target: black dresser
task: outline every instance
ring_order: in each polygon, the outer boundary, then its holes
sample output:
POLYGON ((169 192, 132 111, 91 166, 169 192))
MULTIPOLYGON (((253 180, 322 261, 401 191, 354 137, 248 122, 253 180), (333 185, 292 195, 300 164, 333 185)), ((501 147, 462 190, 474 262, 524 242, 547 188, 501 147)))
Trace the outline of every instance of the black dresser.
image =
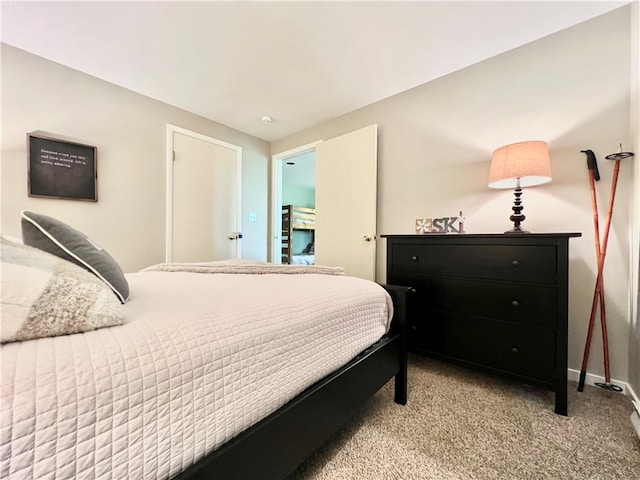
POLYGON ((410 298, 407 317, 409 350, 415 352, 500 374, 525 383, 555 391, 555 413, 567 415, 568 259, 569 238, 582 235, 578 233, 552 233, 548 234, 463 234, 383 235, 387 240, 387 283, 414 287, 417 293, 410 298))

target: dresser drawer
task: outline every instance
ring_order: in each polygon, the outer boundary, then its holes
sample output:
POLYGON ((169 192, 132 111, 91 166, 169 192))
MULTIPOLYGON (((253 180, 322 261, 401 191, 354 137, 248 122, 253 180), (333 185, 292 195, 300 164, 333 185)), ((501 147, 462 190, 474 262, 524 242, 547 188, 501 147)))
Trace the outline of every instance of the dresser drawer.
POLYGON ((433 319, 424 319, 415 325, 411 333, 410 344, 412 348, 475 364, 540 380, 548 380, 553 377, 556 368, 554 352, 556 348, 554 332, 547 330, 528 327, 520 324, 491 321, 480 321, 475 317, 453 314, 446 314, 433 319))
POLYGON ((534 285, 454 278, 444 278, 422 277, 418 279, 400 275, 392 283, 410 286, 416 288, 416 295, 411 298, 413 313, 420 315, 420 312, 443 312, 456 313, 525 324, 550 329, 556 329, 557 293, 556 288, 534 285))
POLYGON ((455 276, 489 279, 555 284, 557 280, 556 260, 556 250, 555 246, 519 245, 476 245, 452 244, 391 244, 389 275, 406 273, 424 275, 455 276))

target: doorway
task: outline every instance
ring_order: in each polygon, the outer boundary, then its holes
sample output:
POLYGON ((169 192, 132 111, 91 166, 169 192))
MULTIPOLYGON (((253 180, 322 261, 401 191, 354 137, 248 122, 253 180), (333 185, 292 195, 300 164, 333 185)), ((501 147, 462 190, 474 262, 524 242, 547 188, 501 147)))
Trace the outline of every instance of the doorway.
POLYGON ((172 125, 167 125, 167 203, 166 262, 198 262, 222 260, 241 257, 241 167, 242 151, 241 147, 172 125))
MULTIPOLYGON (((315 201, 316 179, 315 171, 316 165, 316 143, 273 155, 273 197, 274 215, 272 243, 272 263, 296 263, 313 264, 313 248, 315 236, 315 229, 309 228, 283 229, 283 213, 288 205, 300 209, 315 209, 315 201), (283 244, 289 247, 290 255, 283 255, 283 244), (291 258, 295 255, 295 261, 291 258)), ((284 214, 286 224, 288 217, 284 214)), ((303 216, 307 216, 307 212, 303 212, 303 216)))

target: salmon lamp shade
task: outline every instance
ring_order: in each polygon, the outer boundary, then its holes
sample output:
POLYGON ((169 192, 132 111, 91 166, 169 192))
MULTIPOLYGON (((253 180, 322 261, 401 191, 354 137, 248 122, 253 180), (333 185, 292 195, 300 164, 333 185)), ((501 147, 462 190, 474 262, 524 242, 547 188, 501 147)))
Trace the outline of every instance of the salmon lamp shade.
POLYGON ((522 187, 533 186, 549 182, 551 178, 551 172, 549 152, 547 143, 543 141, 528 141, 507 145, 499 148, 493 152, 489 182, 489 188, 515 188, 518 178, 522 187))
POLYGON ((529 233, 522 229, 521 224, 526 217, 522 214, 523 207, 521 198, 522 188, 548 183, 551 179, 550 157, 547 143, 543 141, 527 141, 508 145, 498 148, 493 152, 489 179, 489 187, 499 189, 514 188, 515 201, 512 209, 514 213, 509 219, 514 222, 514 228, 504 233, 529 233))

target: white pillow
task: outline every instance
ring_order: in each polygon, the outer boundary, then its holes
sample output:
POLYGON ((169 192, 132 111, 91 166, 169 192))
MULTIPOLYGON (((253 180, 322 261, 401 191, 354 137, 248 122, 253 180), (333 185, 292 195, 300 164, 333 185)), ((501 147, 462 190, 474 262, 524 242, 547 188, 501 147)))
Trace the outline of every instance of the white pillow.
POLYGON ((100 328, 124 324, 126 320, 126 312, 125 308, 102 281, 86 270, 70 262, 38 249, 12 242, 5 237, 0 237, 0 257, 1 261, 0 280, 0 339, 1 343, 83 332, 100 328))

